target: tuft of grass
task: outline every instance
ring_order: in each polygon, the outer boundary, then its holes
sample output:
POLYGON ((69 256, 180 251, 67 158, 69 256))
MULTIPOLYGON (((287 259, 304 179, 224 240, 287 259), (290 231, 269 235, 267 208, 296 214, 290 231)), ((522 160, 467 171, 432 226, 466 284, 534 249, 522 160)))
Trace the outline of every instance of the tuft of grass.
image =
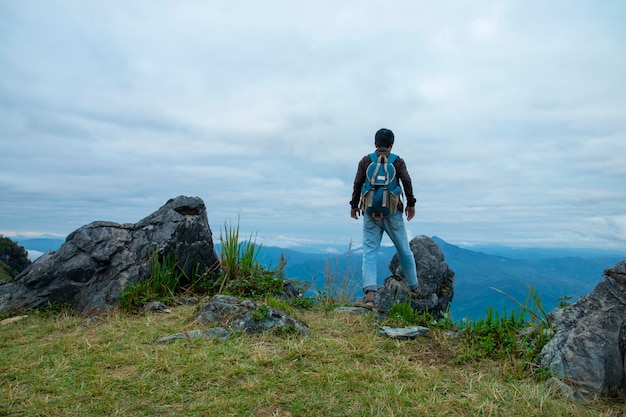
POLYGON ((550 323, 548 314, 543 307, 541 301, 542 295, 538 294, 535 287, 528 286, 529 292, 526 303, 522 303, 510 295, 505 292, 493 287, 489 287, 493 290, 503 295, 516 303, 524 312, 529 314, 533 320, 544 326, 549 327, 550 323))
POLYGON ((155 251, 150 258, 151 265, 149 278, 139 283, 129 286, 122 291, 120 301, 120 307, 129 311, 135 311, 143 306, 146 302, 153 301, 162 301, 167 303, 171 302, 180 289, 180 285, 186 277, 183 271, 179 266, 178 260, 175 255, 169 253, 162 255, 155 251))
POLYGON ((247 240, 240 241, 240 231, 239 224, 235 227, 226 224, 220 236, 221 248, 221 275, 218 281, 218 293, 227 293, 235 296, 258 299, 268 295, 279 293, 284 286, 284 271, 286 260, 283 256, 274 270, 263 267, 258 258, 261 247, 251 235, 247 240))
POLYGON ((494 288, 498 292, 514 301, 518 304, 518 308, 507 313, 506 308, 501 315, 491 307, 487 308, 485 317, 474 322, 465 320, 462 324, 461 330, 464 352, 457 356, 456 361, 460 363, 485 359, 486 358, 500 360, 512 358, 519 361, 516 373, 520 376, 529 372, 545 380, 546 372, 537 365, 539 355, 543 347, 549 340, 549 334, 551 334, 551 325, 549 317, 541 303, 541 296, 537 293, 535 288, 529 287, 529 293, 525 305, 504 292, 494 288))
POLYGON ((584 404, 569 403, 550 392, 544 382, 531 378, 518 378, 511 374, 518 362, 516 358, 488 359, 459 365, 454 359, 462 347, 456 338, 435 327, 428 335, 413 340, 399 341, 378 336, 379 322, 366 315, 340 314, 313 309, 293 311, 299 318, 309 324, 312 336, 305 338, 281 334, 241 335, 225 341, 202 339, 186 340, 168 344, 153 344, 162 336, 193 328, 194 307, 174 307, 169 315, 130 315, 118 310, 95 325, 85 325, 80 317, 69 314, 54 316, 36 314, 2 327, 0 334, 0 415, 82 416, 89 415, 134 416, 381 416, 436 415, 464 416, 477 415, 504 416, 614 416, 622 413, 623 403, 607 399, 584 404))
POLYGON ((226 224, 220 234, 222 278, 221 277, 219 292, 222 292, 226 288, 228 284, 240 279, 242 275, 260 268, 258 257, 262 244, 256 244, 256 239, 252 239, 252 234, 247 241, 240 242, 240 227, 238 222, 236 227, 226 224))
POLYGON ((194 293, 198 295, 225 293, 244 298, 257 299, 280 293, 285 285, 284 272, 287 260, 282 255, 275 269, 265 268, 258 260, 260 247, 252 237, 245 241, 239 241, 239 225, 232 227, 226 225, 221 235, 221 271, 200 271, 197 264, 193 270, 192 277, 187 275, 174 254, 160 254, 155 251, 151 257, 150 275, 148 279, 124 289, 121 294, 120 307, 128 312, 136 312, 149 301, 160 301, 171 304, 179 293, 194 293))

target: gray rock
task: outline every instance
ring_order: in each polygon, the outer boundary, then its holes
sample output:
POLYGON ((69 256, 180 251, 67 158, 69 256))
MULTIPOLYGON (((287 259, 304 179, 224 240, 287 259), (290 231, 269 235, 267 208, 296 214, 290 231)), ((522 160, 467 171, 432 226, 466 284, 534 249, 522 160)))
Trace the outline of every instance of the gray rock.
POLYGON ((39 258, 9 284, 0 285, 0 312, 28 310, 52 303, 67 302, 74 305, 79 311, 86 314, 98 313, 119 304, 121 293, 127 286, 141 282, 149 276, 151 254, 155 251, 161 254, 171 253, 176 256, 188 277, 192 275, 197 264, 201 271, 218 268, 219 260, 214 248, 205 206, 201 198, 180 196, 170 200, 158 210, 135 224, 121 224, 103 221, 96 221, 80 228, 70 234, 59 250, 46 253, 39 258))
POLYGON ((396 254, 392 259, 389 266, 392 275, 387 278, 383 286, 378 290, 375 300, 376 307, 381 311, 389 312, 394 304, 403 304, 408 302, 419 315, 427 311, 436 318, 441 318, 448 308, 453 299, 455 274, 445 262, 443 253, 431 238, 424 236, 418 236, 410 241, 410 246, 415 258, 418 280, 417 298, 412 298, 403 272, 396 254))
POLYGON ((622 396, 626 394, 624 383, 624 354, 626 347, 626 260, 606 270, 604 280, 599 283, 591 293, 565 309, 558 309, 550 313, 550 318, 556 332, 553 338, 542 348, 540 364, 547 368, 554 377, 551 384, 562 395, 572 401, 588 401, 600 396, 617 395, 622 396))
POLYGON ((344 314, 349 313, 353 314, 362 315, 368 314, 371 310, 366 308, 361 307, 343 306, 342 307, 338 307, 333 310, 333 312, 340 314, 344 314))
POLYGON ((214 326, 218 325, 247 333, 258 333, 272 329, 277 329, 285 331, 294 331, 304 336, 309 335, 308 325, 288 315, 282 311, 253 301, 245 300, 241 300, 235 297, 223 295, 216 295, 197 313, 196 320, 203 325, 214 326))
POLYGON ((430 331, 427 327, 417 326, 412 326, 400 328, 392 328, 388 326, 384 326, 379 329, 379 335, 396 339, 403 340, 410 339, 414 339, 421 335, 428 333, 430 331))
POLYGON ((163 302, 157 301, 153 301, 155 302, 150 302, 145 305, 144 307, 144 311, 159 314, 167 313, 171 313, 171 309, 167 308, 167 307, 163 302))

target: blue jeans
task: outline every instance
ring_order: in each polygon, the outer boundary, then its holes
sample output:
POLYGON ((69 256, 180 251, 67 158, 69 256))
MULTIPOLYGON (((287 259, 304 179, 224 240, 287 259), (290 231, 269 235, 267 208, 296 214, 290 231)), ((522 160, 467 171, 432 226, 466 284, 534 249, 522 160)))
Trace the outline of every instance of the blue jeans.
POLYGON ((398 255, 400 265, 410 288, 415 289, 418 285, 414 255, 410 249, 406 231, 403 220, 403 215, 402 211, 396 211, 395 213, 380 220, 376 220, 369 215, 363 214, 363 256, 362 267, 363 287, 364 293, 371 290, 376 291, 378 287, 377 282, 377 256, 381 243, 383 232, 386 232, 394 244, 398 255))

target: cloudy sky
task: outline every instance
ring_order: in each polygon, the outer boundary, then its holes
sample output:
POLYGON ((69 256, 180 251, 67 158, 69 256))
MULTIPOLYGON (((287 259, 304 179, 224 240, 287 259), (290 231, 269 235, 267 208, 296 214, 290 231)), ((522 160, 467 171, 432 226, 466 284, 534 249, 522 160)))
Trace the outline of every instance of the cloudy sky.
POLYGON ((466 245, 494 243, 516 246, 545 246, 626 249, 626 3, 622 0, 516 0, 502 1, 350 0, 346 1, 150 0, 0 0, 0 233, 6 236, 49 234, 63 236, 94 220, 135 223, 178 195, 200 196, 206 203, 211 226, 216 237, 226 222, 240 225, 243 234, 255 234, 265 245, 360 244, 362 223, 349 218, 349 201, 358 159, 373 150, 373 133, 384 126, 396 134, 395 152, 406 160, 417 195, 416 218, 407 224, 409 235, 436 235, 452 243, 466 245))

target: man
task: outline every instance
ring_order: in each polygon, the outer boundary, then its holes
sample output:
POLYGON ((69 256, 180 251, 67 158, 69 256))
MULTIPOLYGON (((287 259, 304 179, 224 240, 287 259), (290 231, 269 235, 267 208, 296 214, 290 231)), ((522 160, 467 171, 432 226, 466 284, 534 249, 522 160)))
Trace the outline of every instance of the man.
MULTIPOLYGON (((350 202, 351 208, 351 218, 359 219, 359 214, 363 214, 363 255, 362 268, 364 299, 354 304, 371 309, 374 308, 374 298, 378 288, 377 281, 377 256, 384 231, 395 245, 399 261, 412 293, 416 290, 418 285, 414 255, 410 249, 406 231, 403 220, 403 205, 401 200, 398 201, 398 210, 386 217, 366 214, 365 209, 360 205, 362 188, 367 178, 367 169, 372 161, 369 155, 365 155, 359 163, 353 186, 352 198, 350 202)), ((406 211, 408 222, 414 217, 416 200, 413 194, 412 182, 403 159, 398 156, 393 162, 397 177, 401 182, 407 204, 406 211)), ((389 157, 394 143, 394 135, 392 131, 387 129, 380 129, 375 135, 376 155, 389 157)))

